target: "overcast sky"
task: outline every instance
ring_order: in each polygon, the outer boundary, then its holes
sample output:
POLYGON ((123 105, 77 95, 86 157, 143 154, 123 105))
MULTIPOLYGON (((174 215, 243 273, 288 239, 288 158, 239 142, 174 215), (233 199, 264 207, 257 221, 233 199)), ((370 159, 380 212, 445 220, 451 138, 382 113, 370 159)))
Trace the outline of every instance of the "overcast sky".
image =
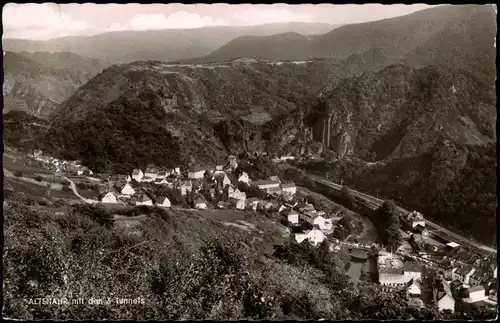
POLYGON ((3 8, 2 17, 4 38, 22 38, 38 40, 43 40, 71 35, 92 35, 110 31, 129 30, 143 30, 181 28, 195 28, 207 26, 220 26, 224 25, 235 26, 290 22, 317 22, 335 24, 343 24, 364 22, 383 19, 407 14, 430 7, 424 4, 405 5, 401 4, 391 5, 374 4, 356 5, 337 5, 325 4, 315 5, 307 4, 295 5, 281 4, 263 5, 241 4, 236 5, 222 4, 199 4, 195 5, 173 4, 90 4, 62 4, 58 5, 54 3, 32 4, 22 4, 8 3, 3 8))

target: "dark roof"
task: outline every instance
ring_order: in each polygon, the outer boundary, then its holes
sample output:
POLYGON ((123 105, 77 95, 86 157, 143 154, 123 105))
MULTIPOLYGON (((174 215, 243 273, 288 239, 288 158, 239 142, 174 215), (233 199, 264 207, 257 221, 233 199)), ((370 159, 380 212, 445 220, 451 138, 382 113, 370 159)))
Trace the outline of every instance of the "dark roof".
POLYGON ((204 197, 200 195, 200 196, 196 198, 195 203, 195 204, 202 203, 206 203, 206 201, 204 197))
POLYGON ((281 184, 282 188, 287 188, 296 187, 295 183, 291 182, 287 183, 283 183, 282 186, 281 184))
POLYGON ((420 232, 424 232, 422 231, 426 230, 426 228, 420 224, 419 224, 417 225, 416 225, 414 229, 416 230, 414 231, 420 232))
POLYGON ((158 169, 153 167, 150 167, 146 169, 145 173, 152 173, 156 174, 158 173, 158 169))
POLYGON ((158 176, 165 176, 169 173, 165 170, 162 170, 158 172, 158 176))
POLYGON ((364 251, 358 249, 354 249, 354 250, 350 252, 351 257, 355 258, 360 259, 366 260, 368 257, 368 253, 364 251))
POLYGON ((134 169, 132 173, 133 175, 137 175, 142 171, 139 169, 134 169))
POLYGON ((480 291, 484 291, 486 289, 481 285, 477 286, 471 287, 468 289, 469 293, 472 292, 480 291))
POLYGON ((189 172, 196 172, 205 171, 206 169, 204 167, 200 166, 194 166, 189 168, 189 172))
POLYGON ((145 194, 142 194, 138 199, 139 202, 144 202, 152 200, 145 194))
POLYGON ((404 265, 404 271, 409 272, 422 272, 422 265, 419 263, 415 261, 406 261, 404 265))
POLYGON ((164 204, 165 200, 169 200, 168 199, 167 197, 160 197, 157 199, 157 203, 160 204, 164 204))

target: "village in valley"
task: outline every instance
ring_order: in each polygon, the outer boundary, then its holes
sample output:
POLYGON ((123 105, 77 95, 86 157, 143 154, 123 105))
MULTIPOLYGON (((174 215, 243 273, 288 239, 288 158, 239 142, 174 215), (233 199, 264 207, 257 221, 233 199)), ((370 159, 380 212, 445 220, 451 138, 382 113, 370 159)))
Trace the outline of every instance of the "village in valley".
MULTIPOLYGON (((305 199, 298 197, 296 183, 284 182, 276 175, 263 179, 253 179, 239 168, 236 156, 230 156, 211 167, 194 166, 184 170, 180 166, 168 169, 151 166, 144 169, 134 169, 128 174, 98 174, 74 161, 65 161, 50 157, 38 150, 33 153, 32 158, 69 180, 76 195, 80 185, 94 185, 98 198, 91 199, 80 196, 85 203, 106 205, 143 206, 166 208, 184 208, 200 210, 235 210, 248 211, 267 216, 273 214, 275 220, 285 226, 288 233, 298 244, 307 241, 316 247, 326 241, 331 252, 348 251, 352 260, 350 271, 359 271, 353 274, 355 282, 364 279, 378 282, 385 290, 404 289, 410 303, 417 307, 434 302, 440 310, 454 312, 458 301, 463 304, 497 306, 497 272, 496 257, 476 254, 454 242, 441 240, 428 229, 423 215, 415 211, 401 217, 403 242, 397 250, 386 250, 373 241, 362 243, 350 238, 337 239, 336 230, 350 227, 345 216, 327 209, 322 210, 305 199)), ((273 162, 283 162, 294 157, 285 157, 273 162)))

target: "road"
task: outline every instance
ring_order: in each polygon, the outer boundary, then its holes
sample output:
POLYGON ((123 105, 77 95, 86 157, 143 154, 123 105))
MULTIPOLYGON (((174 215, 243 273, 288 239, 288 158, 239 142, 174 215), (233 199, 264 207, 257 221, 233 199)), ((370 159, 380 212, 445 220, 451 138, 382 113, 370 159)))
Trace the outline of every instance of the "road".
POLYGON ((90 199, 88 199, 84 197, 78 193, 77 188, 74 182, 70 179, 65 176, 61 176, 65 179, 70 183, 70 186, 74 194, 81 199, 86 203, 90 204, 94 204, 98 203, 98 201, 90 199))
MULTIPOLYGON (((426 219, 426 226, 432 229, 436 235, 442 237, 460 244, 464 246, 468 246, 479 251, 481 253, 495 253, 496 255, 497 250, 493 248, 483 245, 477 242, 460 235, 440 226, 437 224, 426 219)), ((378 207, 384 203, 384 200, 375 197, 352 189, 349 189, 353 196, 357 197, 365 201, 374 209, 378 207)), ((317 182, 340 191, 343 186, 316 175, 308 174, 312 179, 317 182)), ((398 207, 398 211, 402 212, 406 214, 410 212, 400 207, 398 207)))

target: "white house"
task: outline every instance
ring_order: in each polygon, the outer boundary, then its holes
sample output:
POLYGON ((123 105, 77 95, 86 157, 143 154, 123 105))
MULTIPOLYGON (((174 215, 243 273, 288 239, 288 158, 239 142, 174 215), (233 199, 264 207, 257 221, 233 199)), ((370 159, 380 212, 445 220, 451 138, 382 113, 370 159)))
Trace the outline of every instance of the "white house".
POLYGON ((138 205, 143 205, 152 206, 153 204, 152 200, 145 194, 142 194, 138 199, 135 204, 138 205))
POLYGON ((425 227, 425 220, 422 214, 416 211, 412 211, 414 212, 410 212, 407 216, 407 221, 411 224, 412 228, 414 228, 418 225, 425 227))
POLYGON ((170 207, 171 205, 171 204, 170 200, 166 197, 161 197, 157 199, 156 204, 157 205, 161 207, 170 207))
POLYGON ((144 175, 145 177, 149 177, 153 179, 153 181, 155 180, 158 174, 158 169, 154 167, 148 167, 145 172, 144 175))
POLYGON ((318 225, 320 229, 325 231, 329 231, 333 229, 333 224, 331 220, 327 219, 316 213, 312 212, 308 212, 305 214, 301 214, 300 217, 303 220, 313 225, 318 225))
POLYGON ((178 187, 180 191, 182 196, 184 196, 186 195, 188 191, 192 191, 192 185, 191 181, 185 180, 180 183, 179 187, 178 187))
POLYGON ((144 176, 144 173, 139 169, 134 169, 132 173, 132 178, 138 182, 140 182, 144 176))
POLYGON ((441 279, 442 285, 442 290, 438 291, 437 296, 437 300, 439 311, 449 310, 453 313, 455 309, 455 301, 452 295, 450 287, 448 283, 443 278, 441 279))
MULTIPOLYGON (((228 190, 228 198, 242 199, 246 199, 246 193, 242 192, 237 188, 236 189, 228 190)), ((228 186, 228 188, 232 188, 232 186, 228 186)))
POLYGON ((160 170, 157 175, 156 178, 157 179, 162 179, 162 180, 166 178, 170 173, 168 171, 164 170, 160 170))
POLYGON ((237 168, 238 166, 237 160, 235 156, 230 155, 229 157, 228 155, 229 165, 233 170, 237 168))
POLYGON ((294 225, 300 224, 299 223, 299 214, 298 212, 294 210, 290 210, 287 215, 288 222, 294 225))
POLYGON ((135 194, 135 191, 132 186, 128 183, 127 183, 122 187, 121 192, 121 194, 127 196, 131 196, 135 194))
POLYGON ((257 198, 250 198, 246 200, 246 205, 248 209, 257 210, 257 208, 259 201, 257 198))
POLYGON ((418 280, 419 282, 422 278, 422 273, 423 269, 421 264, 415 261, 406 261, 403 268, 403 275, 405 280, 408 281, 414 280, 414 281, 418 280))
POLYGON ((259 180, 251 183, 256 186, 260 189, 263 190, 267 190, 271 188, 279 188, 280 183, 278 182, 273 181, 269 180, 259 180))
POLYGON ((203 178, 204 175, 206 170, 204 168, 197 166, 196 166, 189 169, 188 174, 188 178, 191 179, 199 179, 203 178))
POLYGON ((245 172, 244 172, 239 176, 238 181, 239 182, 243 182, 247 184, 250 182, 250 179, 247 173, 245 172))
POLYGON ((207 208, 207 204, 204 198, 200 196, 194 202, 194 207, 197 209, 205 209, 207 208))
POLYGON ((497 276, 498 269, 496 264, 493 269, 493 278, 495 278, 496 280, 497 276))
POLYGON ((225 172, 222 180, 222 187, 224 188, 228 185, 232 185, 231 181, 225 172))
POLYGON ((118 203, 116 197, 112 192, 108 192, 102 197, 101 202, 104 203, 118 203))
POLYGON ((231 205, 237 209, 242 210, 246 209, 245 208, 245 200, 243 199, 229 198, 228 201, 231 205))
POLYGON ((309 230, 305 232, 302 234, 296 234, 295 236, 295 240, 299 243, 303 242, 305 240, 309 240, 313 245, 317 245, 327 238, 326 237, 321 230, 314 229, 313 230, 309 230))
POLYGON ((278 213, 280 213, 288 208, 284 205, 281 205, 278 210, 278 213))
POLYGON ((464 302, 471 303, 479 302, 480 301, 484 301, 486 298, 485 288, 481 285, 480 286, 476 286, 468 288, 467 291, 468 297, 464 299, 464 302))
POLYGON ((407 295, 410 297, 420 297, 421 295, 421 284, 419 280, 412 279, 409 284, 408 288, 407 289, 407 295))
POLYGON ((281 186, 282 191, 285 193, 291 194, 292 195, 296 194, 296 185, 293 183, 283 183, 281 186))

